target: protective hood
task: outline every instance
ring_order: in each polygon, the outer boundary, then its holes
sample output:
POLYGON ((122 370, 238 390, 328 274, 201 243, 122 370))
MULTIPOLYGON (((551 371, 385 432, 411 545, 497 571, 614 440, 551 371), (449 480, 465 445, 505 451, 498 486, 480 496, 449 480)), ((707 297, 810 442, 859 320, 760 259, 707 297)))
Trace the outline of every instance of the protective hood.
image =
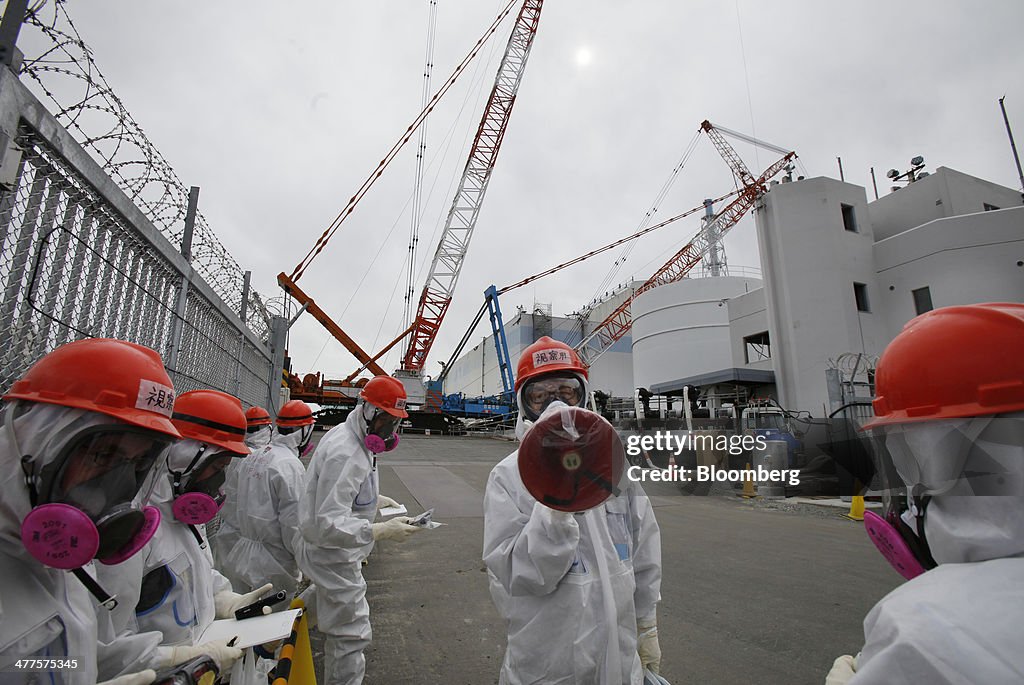
POLYGON ((271 423, 261 427, 257 430, 251 433, 247 433, 244 439, 245 445, 254 453, 270 444, 274 433, 271 423))
MULTIPOLYGON (((534 422, 525 417, 525 413, 522 410, 524 400, 522 394, 525 385, 519 389, 516 396, 518 412, 515 430, 515 434, 518 441, 522 441, 526 434, 534 424, 534 422)), ((583 382, 584 402, 582 406, 586 406, 590 399, 590 387, 588 379, 579 374, 574 374, 583 382)), ((556 400, 549 405, 542 414, 547 412, 551 407, 568 406, 563 402, 556 400)))
POLYGON ((925 531, 932 555, 937 563, 965 563, 1012 557, 1024 557, 1024 502, 1020 497, 1004 496, 940 496, 932 499, 927 508, 925 520, 925 531))
MULTIPOLYGON (((925 510, 924 531, 933 557, 938 564, 977 562, 1000 558, 1024 557, 1024 412, 971 419, 954 435, 947 432, 944 437, 935 437, 936 431, 921 426, 926 430, 899 436, 911 457, 916 455, 921 464, 897 464, 900 474, 908 484, 933 481, 933 495, 925 510), (941 469, 928 468, 928 462, 935 460, 937 455, 945 455, 943 461, 953 464, 957 474, 943 474, 941 469), (968 435, 971 440, 964 442, 961 435, 968 435)), ((903 462, 913 462, 908 456, 903 462)), ((934 422, 939 429, 941 422, 934 422)))
POLYGON ((286 448, 298 457, 299 451, 299 446, 304 436, 304 431, 308 429, 312 430, 312 425, 308 426, 299 427, 291 433, 286 434, 282 434, 276 430, 272 434, 269 444, 286 448))
MULTIPOLYGON (((6 402, 0 415, 0 552, 26 560, 32 559, 21 542, 20 529, 21 523, 32 507, 20 460, 22 455, 35 455, 35 469, 37 474, 52 470, 67 444, 87 429, 109 426, 113 427, 127 425, 108 416, 94 412, 51 404, 28 402, 6 402), (18 447, 12 444, 6 424, 6 412, 15 411, 13 425, 18 447)), ((148 496, 151 489, 150 484, 158 467, 154 466, 147 479, 147 484, 139 488, 136 499, 141 492, 148 496)))

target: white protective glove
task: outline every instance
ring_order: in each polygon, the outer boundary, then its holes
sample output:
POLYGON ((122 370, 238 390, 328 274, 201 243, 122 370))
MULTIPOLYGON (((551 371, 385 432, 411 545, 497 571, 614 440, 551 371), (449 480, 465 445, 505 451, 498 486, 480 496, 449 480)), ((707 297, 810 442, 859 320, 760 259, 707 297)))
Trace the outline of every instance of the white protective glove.
MULTIPOLYGON (((256 602, 273 589, 273 584, 267 584, 251 592, 244 594, 235 593, 229 589, 214 595, 215 615, 216 619, 234 618, 235 611, 256 602)), ((263 615, 272 613, 271 607, 263 607, 263 615)))
POLYGON ((150 668, 139 672, 119 676, 113 679, 97 683, 97 685, 149 685, 156 679, 156 672, 150 668))
POLYGON ((379 512, 380 509, 392 507, 401 507, 400 503, 393 499, 389 497, 382 495, 378 495, 377 507, 379 512))
POLYGON ((374 540, 378 541, 383 540, 392 540, 403 542, 411 535, 423 529, 409 524, 412 519, 407 516, 398 516, 384 522, 372 524, 372 531, 374 540))
POLYGON ((856 672, 856 657, 849 655, 842 655, 836 659, 825 680, 825 685, 845 685, 848 681, 852 679, 856 672))
POLYGON ((570 526, 577 525, 574 513, 559 510, 548 507, 538 502, 534 506, 533 515, 540 516, 543 520, 550 525, 563 526, 570 526))
POLYGON ((228 646, 229 639, 222 639, 198 645, 185 645, 174 647, 161 647, 162 662, 160 667, 165 668, 179 665, 202 655, 210 656, 216 663, 222 673, 227 673, 233 665, 242 655, 242 649, 228 646))
POLYGON ((658 636, 656 618, 637 624, 637 649, 643 669, 648 669, 657 675, 660 671, 661 651, 658 636))

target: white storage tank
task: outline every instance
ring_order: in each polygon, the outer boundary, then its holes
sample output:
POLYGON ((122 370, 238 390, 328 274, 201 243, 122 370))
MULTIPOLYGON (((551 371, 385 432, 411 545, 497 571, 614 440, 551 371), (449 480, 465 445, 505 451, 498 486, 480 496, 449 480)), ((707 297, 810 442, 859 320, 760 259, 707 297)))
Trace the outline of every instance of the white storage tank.
POLYGON ((632 303, 632 355, 635 387, 646 387, 670 381, 698 376, 737 366, 732 358, 727 299, 763 287, 759 278, 736 276, 715 277, 687 279, 657 287, 638 296, 632 303))

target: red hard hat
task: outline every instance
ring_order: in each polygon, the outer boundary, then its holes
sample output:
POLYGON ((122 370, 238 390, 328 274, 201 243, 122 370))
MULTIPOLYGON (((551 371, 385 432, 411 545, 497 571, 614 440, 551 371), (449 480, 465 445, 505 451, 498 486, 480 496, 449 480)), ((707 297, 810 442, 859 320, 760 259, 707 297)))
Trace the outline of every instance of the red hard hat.
POLYGON ((258 426, 269 425, 271 422, 271 418, 268 412, 261 407, 254 406, 245 411, 245 415, 248 427, 251 428, 258 426))
POLYGON ((403 384, 396 378, 386 375, 379 375, 370 379, 360 392, 360 396, 367 402, 392 415, 401 418, 408 417, 406 406, 407 395, 403 384))
POLYGON ((177 398, 172 419, 182 437, 217 446, 240 455, 250 454, 250 450, 243 442, 246 432, 246 417, 239 398, 211 388, 185 392, 177 398))
POLYGON ((566 344, 548 337, 544 336, 525 349, 518 362, 514 389, 518 391, 523 384, 530 378, 555 371, 572 371, 588 378, 587 368, 582 362, 575 350, 566 344))
POLYGON ((303 426, 315 423, 311 408, 305 402, 298 400, 291 400, 282 406, 278 413, 277 426, 303 426))
POLYGON ((987 303, 937 309, 912 319, 888 346, 879 360, 876 371, 876 398, 873 403, 876 418, 863 427, 867 429, 893 424, 1000 414, 1024 410, 1024 357, 1020 354, 1024 339, 1024 303, 987 303))
POLYGON ((53 404, 107 414, 130 424, 153 430, 179 438, 180 434, 170 419, 175 401, 174 389, 158 353, 147 347, 121 340, 96 338, 79 340, 57 348, 37 361, 4 396, 5 400, 17 399, 53 404))

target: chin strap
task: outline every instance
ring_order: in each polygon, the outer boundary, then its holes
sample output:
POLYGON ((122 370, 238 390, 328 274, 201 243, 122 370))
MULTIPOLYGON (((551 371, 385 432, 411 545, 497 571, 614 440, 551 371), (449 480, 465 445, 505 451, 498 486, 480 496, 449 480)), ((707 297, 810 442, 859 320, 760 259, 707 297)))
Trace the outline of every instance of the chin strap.
POLYGON ((925 532, 925 511, 932 498, 931 496, 919 496, 915 495, 913 499, 915 507, 915 517, 917 536, 917 546, 913 550, 918 559, 927 570, 938 566, 930 551, 925 532))

